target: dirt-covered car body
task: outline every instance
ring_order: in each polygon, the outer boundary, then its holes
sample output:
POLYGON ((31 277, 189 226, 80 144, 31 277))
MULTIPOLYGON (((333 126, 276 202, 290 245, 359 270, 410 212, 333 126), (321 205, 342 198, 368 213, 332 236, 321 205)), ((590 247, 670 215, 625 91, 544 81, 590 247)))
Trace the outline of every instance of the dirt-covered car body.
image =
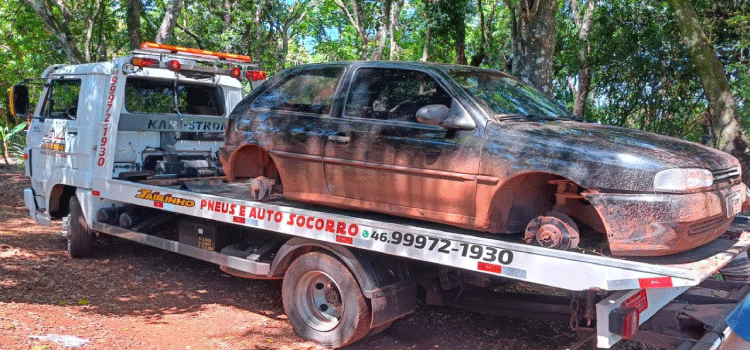
POLYGON ((231 115, 219 157, 229 180, 264 176, 280 182, 285 198, 345 208, 375 211, 495 233, 521 233, 531 220, 554 209, 606 235, 609 247, 614 255, 663 255, 690 249, 715 239, 726 230, 746 197, 746 186, 741 183, 739 162, 732 156, 698 144, 634 130, 574 121, 564 116, 568 112, 538 92, 504 73, 461 66, 395 62, 350 62, 299 66, 279 73, 244 99, 231 115))

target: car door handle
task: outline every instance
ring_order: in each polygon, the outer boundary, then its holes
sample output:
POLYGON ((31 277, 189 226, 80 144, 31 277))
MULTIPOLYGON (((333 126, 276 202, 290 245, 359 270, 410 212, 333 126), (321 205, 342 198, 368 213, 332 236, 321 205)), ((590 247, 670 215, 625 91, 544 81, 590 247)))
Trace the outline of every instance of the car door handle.
POLYGON ((328 140, 335 143, 347 143, 351 141, 351 137, 340 133, 335 135, 330 135, 328 136, 328 140))

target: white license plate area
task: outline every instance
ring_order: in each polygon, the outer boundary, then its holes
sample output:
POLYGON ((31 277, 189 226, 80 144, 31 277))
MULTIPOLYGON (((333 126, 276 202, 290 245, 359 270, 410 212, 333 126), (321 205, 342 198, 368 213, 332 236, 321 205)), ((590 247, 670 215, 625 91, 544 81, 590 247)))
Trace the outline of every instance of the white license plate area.
POLYGON ((734 190, 727 195, 725 199, 726 203, 726 207, 727 211, 726 210, 727 217, 731 217, 737 214, 741 211, 742 204, 742 200, 741 191, 737 190, 734 190))

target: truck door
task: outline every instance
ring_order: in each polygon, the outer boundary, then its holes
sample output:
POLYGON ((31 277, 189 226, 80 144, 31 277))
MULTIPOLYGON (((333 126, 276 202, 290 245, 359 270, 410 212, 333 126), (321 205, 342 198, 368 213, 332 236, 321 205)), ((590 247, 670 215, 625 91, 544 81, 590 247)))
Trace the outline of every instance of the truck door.
MULTIPOLYGON (((65 76, 58 78, 54 78, 47 84, 41 109, 36 109, 28 135, 31 152, 31 157, 30 169, 32 181, 32 186, 37 196, 37 204, 41 207, 46 207, 47 197, 55 184, 68 183, 75 181, 71 178, 74 169, 78 168, 83 160, 81 156, 86 154, 91 155, 91 148, 86 149, 79 143, 80 133, 78 116, 81 109, 80 95, 82 83, 81 76, 65 76)), ((48 208, 54 210, 58 208, 48 208)))

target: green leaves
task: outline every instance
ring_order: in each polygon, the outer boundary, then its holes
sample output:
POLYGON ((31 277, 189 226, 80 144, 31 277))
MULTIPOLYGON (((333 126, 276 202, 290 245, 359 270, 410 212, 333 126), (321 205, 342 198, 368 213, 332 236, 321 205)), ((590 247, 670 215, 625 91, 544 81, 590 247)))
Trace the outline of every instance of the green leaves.
MULTIPOLYGON (((588 38, 591 47, 586 58, 592 72, 592 84, 586 116, 590 120, 657 132, 699 141, 704 133, 701 121, 707 109, 706 98, 678 34, 674 17, 666 1, 634 0, 597 1, 588 38)), ((171 44, 251 55, 270 74, 292 65, 315 62, 369 58, 378 46, 380 25, 389 21, 381 11, 388 2, 394 12, 397 0, 261 0, 243 1, 198 0, 186 2, 178 17, 171 44), (351 21, 356 12, 360 29, 351 21)), ((379 57, 403 60, 420 60, 426 47, 429 61, 455 63, 463 48, 468 61, 481 58, 482 67, 504 70, 512 58, 511 41, 511 14, 507 4, 517 5, 518 1, 488 0, 405 0, 393 30, 394 46, 389 35, 379 57)), ((53 29, 22 0, 9 0, 0 5, 0 92, 24 78, 38 76, 49 63, 67 63, 68 57, 53 29)), ((750 125, 750 3, 742 1, 693 0, 693 4, 704 30, 724 67, 737 101, 738 112, 745 125, 750 125)), ((90 61, 106 60, 127 53, 129 44, 126 20, 128 1, 98 0, 62 0, 47 3, 56 25, 67 25, 75 48, 90 61)), ((553 85, 555 96, 572 107, 581 60, 578 52, 585 44, 579 38, 569 0, 561 0, 556 19, 557 37, 554 58, 553 85)), ((170 0, 141 1, 140 29, 144 40, 152 41, 170 0)), ((0 113, 13 125, 17 122, 7 111, 7 94, 0 94, 0 113)), ((591 0, 577 0, 581 9, 591 0)))

